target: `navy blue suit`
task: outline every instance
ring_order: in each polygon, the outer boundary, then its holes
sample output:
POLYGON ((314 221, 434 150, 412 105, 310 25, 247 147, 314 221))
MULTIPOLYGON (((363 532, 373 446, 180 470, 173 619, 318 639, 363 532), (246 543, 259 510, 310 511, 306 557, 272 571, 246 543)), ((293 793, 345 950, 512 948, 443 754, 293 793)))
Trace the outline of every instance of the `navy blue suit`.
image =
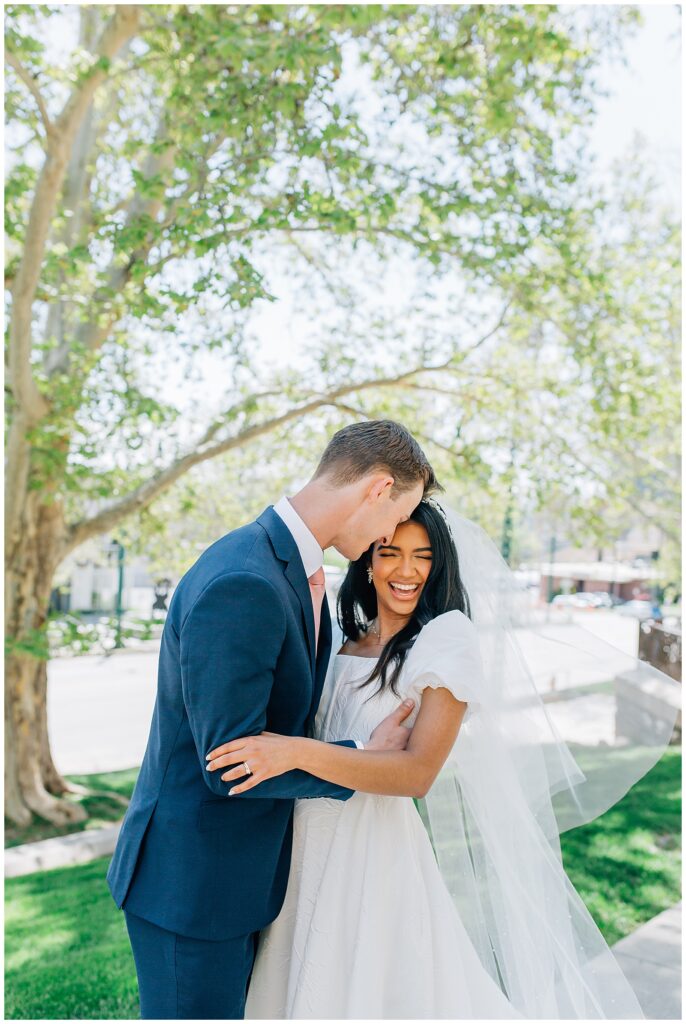
MULTIPOLYGON (((198 957, 215 976, 199 976, 188 984, 227 992, 226 1004, 203 1016, 242 1016, 231 1012, 243 999, 254 953, 253 936, 277 916, 284 898, 290 863, 294 798, 319 797, 349 798, 353 792, 296 769, 229 798, 230 784, 206 769, 206 753, 226 741, 266 730, 289 735, 306 735, 311 728, 319 701, 331 649, 331 625, 326 600, 323 604, 317 657, 311 594, 297 545, 285 524, 270 505, 257 520, 226 535, 206 550, 181 580, 173 595, 161 642, 157 694, 148 745, 106 879, 116 903, 126 911, 139 977, 144 1017, 170 1016, 168 1004, 143 1006, 143 992, 150 988, 140 973, 157 972, 156 986, 164 985, 150 935, 177 943, 165 962, 178 966, 180 936, 184 950, 193 943, 227 943, 227 954, 198 957), (226 962, 233 943, 238 943, 240 954, 226 962), (132 925, 147 936, 139 940, 132 935, 132 925)), ((178 1017, 202 1016, 191 996, 178 1010, 178 1017)))

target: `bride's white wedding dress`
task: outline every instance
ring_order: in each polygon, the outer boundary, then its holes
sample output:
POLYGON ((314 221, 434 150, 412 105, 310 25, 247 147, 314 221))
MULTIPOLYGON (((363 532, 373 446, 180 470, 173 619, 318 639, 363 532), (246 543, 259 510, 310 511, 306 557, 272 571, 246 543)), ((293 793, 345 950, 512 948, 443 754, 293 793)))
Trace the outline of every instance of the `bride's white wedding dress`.
MULTIPOLYGON (((285 902, 277 919, 262 932, 246 1005, 246 1019, 401 1018, 522 1019, 480 961, 443 880, 427 833, 412 798, 355 793, 349 800, 313 799, 296 801, 291 869, 285 902)), ((408 694, 419 704, 424 687, 447 687, 459 699, 471 701, 470 680, 479 679, 472 622, 458 610, 437 617, 422 629, 402 668, 396 697, 389 689, 375 695, 378 680, 358 690, 357 686, 373 669, 374 659, 338 654, 331 659, 315 724, 315 738, 326 740, 348 738, 366 741, 377 724, 408 694)), ((414 724, 418 706, 406 724, 414 724)))

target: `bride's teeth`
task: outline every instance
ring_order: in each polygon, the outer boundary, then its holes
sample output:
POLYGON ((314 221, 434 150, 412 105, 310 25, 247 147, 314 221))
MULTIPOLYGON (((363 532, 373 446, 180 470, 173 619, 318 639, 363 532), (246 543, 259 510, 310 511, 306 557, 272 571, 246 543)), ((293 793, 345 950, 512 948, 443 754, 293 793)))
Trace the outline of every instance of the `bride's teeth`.
POLYGON ((404 592, 408 592, 416 590, 418 585, 417 584, 411 585, 406 585, 393 583, 388 584, 394 589, 400 590, 404 592))

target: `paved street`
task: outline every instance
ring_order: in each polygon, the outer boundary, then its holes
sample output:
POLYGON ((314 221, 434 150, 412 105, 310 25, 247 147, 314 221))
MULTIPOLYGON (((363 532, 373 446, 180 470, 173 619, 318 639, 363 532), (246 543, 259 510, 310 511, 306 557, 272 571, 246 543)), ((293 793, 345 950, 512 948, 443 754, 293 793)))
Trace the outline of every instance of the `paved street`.
MULTIPOLYGON (((156 691, 157 651, 136 652, 126 651, 107 656, 88 656, 54 659, 49 666, 49 691, 48 712, 53 751, 58 769, 69 774, 110 771, 139 766, 145 749, 156 691)), ((612 700, 596 694, 555 708, 556 723, 560 728, 564 717, 571 731, 563 727, 565 738, 578 738, 578 730, 593 729, 592 743, 607 736, 612 724, 612 700)), ((635 620, 615 616, 611 613, 598 612, 578 615, 576 621, 590 631, 609 641, 621 651, 635 654, 637 641, 637 624, 635 620)), ((564 673, 557 672, 557 688, 573 685, 577 676, 588 682, 583 655, 576 665, 565 655, 564 673)), ((535 638, 528 642, 527 656, 543 665, 549 645, 537 643, 535 638)), ((554 634, 564 638, 564 626, 552 627, 554 634)), ((536 681, 542 689, 547 680, 544 673, 536 681)), ((625 660, 619 652, 617 660, 618 671, 625 660)))
POLYGON ((145 749, 155 697, 158 653, 152 651, 144 653, 122 652, 105 657, 95 656, 55 659, 49 664, 48 715, 53 753, 58 769, 67 774, 114 771, 139 765, 145 749))
POLYGON ((603 682, 629 667, 638 652, 639 625, 638 620, 606 611, 574 613, 568 621, 565 616, 550 616, 550 621, 538 615, 532 624, 536 631, 518 630, 518 640, 540 692, 544 692, 550 688, 560 691, 574 686, 603 682))

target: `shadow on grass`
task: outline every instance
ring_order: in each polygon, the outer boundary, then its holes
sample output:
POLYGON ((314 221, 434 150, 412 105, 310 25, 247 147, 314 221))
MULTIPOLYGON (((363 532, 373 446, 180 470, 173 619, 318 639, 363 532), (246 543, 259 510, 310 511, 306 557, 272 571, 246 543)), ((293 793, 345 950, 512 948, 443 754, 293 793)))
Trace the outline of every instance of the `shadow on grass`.
POLYGON ((126 808, 116 796, 130 798, 139 772, 137 767, 116 772, 74 776, 66 776, 69 781, 99 792, 96 796, 71 796, 67 799, 83 806, 88 814, 87 820, 81 823, 64 826, 56 826, 37 817, 30 826, 20 827, 5 821, 5 848, 100 827, 119 821, 124 815, 126 808), (109 792, 115 796, 107 796, 109 792))

